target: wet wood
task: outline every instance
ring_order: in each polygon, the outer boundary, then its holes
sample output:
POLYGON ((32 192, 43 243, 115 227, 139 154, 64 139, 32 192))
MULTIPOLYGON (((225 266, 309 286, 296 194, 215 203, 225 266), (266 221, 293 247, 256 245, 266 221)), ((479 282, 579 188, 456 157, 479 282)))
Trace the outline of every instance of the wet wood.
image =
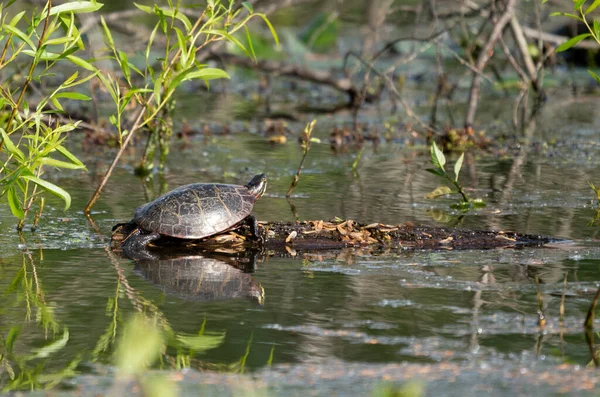
MULTIPOLYGON (((218 247, 225 249, 250 247, 282 251, 303 250, 303 251, 340 249, 350 247, 401 250, 429 249, 434 250, 474 249, 513 248, 527 246, 542 246, 548 243, 560 241, 549 237, 502 231, 485 231, 417 226, 411 224, 389 225, 381 223, 363 224, 348 220, 331 221, 315 220, 299 222, 259 222, 258 231, 262 241, 253 240, 249 229, 245 224, 235 230, 200 240, 184 240, 169 238, 161 238, 156 245, 211 248, 218 247)), ((123 240, 135 225, 123 224, 115 228, 112 239, 114 248, 118 248, 123 240)))

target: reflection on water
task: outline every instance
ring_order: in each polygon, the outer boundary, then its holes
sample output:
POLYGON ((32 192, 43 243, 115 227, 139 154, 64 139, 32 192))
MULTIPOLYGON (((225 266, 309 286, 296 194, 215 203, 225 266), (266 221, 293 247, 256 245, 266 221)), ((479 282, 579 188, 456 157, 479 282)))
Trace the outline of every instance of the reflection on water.
POLYGON ((135 266, 134 271, 164 289, 165 292, 176 294, 184 299, 198 300, 208 302, 218 300, 241 298, 253 300, 260 304, 264 302, 264 290, 251 274, 255 269, 255 255, 251 255, 251 260, 242 263, 238 258, 221 254, 219 258, 196 254, 192 255, 184 253, 172 253, 154 261, 146 260, 137 261, 135 266))

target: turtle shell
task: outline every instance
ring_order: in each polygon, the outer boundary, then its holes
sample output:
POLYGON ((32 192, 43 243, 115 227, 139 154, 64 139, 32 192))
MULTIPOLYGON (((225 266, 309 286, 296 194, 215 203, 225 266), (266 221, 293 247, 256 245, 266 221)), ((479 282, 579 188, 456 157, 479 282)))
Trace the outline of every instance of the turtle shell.
POLYGON ((144 230, 180 238, 195 239, 210 236, 224 231, 237 224, 250 214, 258 197, 254 196, 246 186, 223 184, 212 184, 196 183, 179 187, 152 201, 137 208, 134 213, 133 221, 144 230))

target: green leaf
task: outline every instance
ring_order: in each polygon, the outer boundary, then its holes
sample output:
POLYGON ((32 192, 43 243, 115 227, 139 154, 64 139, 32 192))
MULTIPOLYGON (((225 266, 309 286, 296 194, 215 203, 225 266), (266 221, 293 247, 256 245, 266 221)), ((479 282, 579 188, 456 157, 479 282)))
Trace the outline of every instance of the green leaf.
POLYGON ((248 10, 252 15, 253 11, 254 13, 252 4, 246 1, 244 2, 242 2, 242 6, 248 10))
POLYGON ((22 18, 25 13, 25 11, 22 11, 14 16, 9 23, 10 27, 11 26, 15 27, 22 18))
POLYGON ((43 157, 39 160, 40 164, 51 166, 59 168, 72 169, 85 169, 85 166, 59 160, 49 157, 43 157))
POLYGON ((262 18, 265 23, 268 27, 274 39, 277 46, 278 47, 280 46, 278 36, 273 26, 266 16, 265 14, 255 14, 258 16, 262 18))
POLYGON ((248 30, 247 26, 244 26, 245 31, 248 45, 249 51, 251 55, 251 59, 255 61, 256 63, 257 59, 256 54, 253 45, 252 40, 249 29, 248 30))
MULTIPOLYGON (((74 1, 65 3, 52 7, 50 11, 50 15, 54 15, 68 12, 79 13, 88 13, 96 11, 103 7, 103 3, 98 3, 95 1, 74 1)), ((45 12, 41 15, 41 19, 46 18, 47 12, 45 12)))
POLYGON ((583 22, 583 19, 577 15, 569 13, 561 12, 554 12, 549 15, 551 16, 562 16, 578 20, 582 22, 583 22))
POLYGON ((0 134, 2 137, 2 142, 4 143, 4 147, 8 152, 16 157, 21 161, 19 162, 24 162, 25 160, 25 156, 23 152, 16 146, 14 144, 6 132, 3 128, 0 128, 0 134))
POLYGON ((464 153, 462 153, 458 160, 456 162, 454 166, 454 171, 455 177, 454 181, 457 182, 458 180, 459 174, 463 163, 464 157, 464 153))
MULTIPOLYGON (((178 42, 179 47, 181 51, 180 60, 181 58, 181 63, 180 63, 183 68, 187 68, 191 65, 188 65, 188 55, 186 45, 186 41, 184 36, 180 29, 176 27, 174 27, 177 36, 178 42)), ((193 61, 193 57, 191 60, 193 61)))
POLYGON ((66 98, 76 100, 83 100, 87 101, 92 99, 88 96, 80 93, 74 92, 60 92, 53 96, 56 98, 66 98))
MULTIPOLYGON (((55 61, 60 59, 61 54, 50 52, 44 50, 39 53, 39 59, 42 60, 55 61)), ((26 49, 22 51, 22 53, 35 58, 38 54, 38 52, 31 50, 26 49)))
POLYGON ((72 163, 80 166, 80 168, 84 169, 86 168, 84 164, 74 155, 63 146, 59 144, 56 148, 57 151, 66 158, 72 163))
POLYGON ((175 18, 181 21, 184 25, 188 34, 191 29, 192 25, 189 19, 185 15, 178 11, 173 10, 166 8, 155 6, 155 8, 142 5, 135 3, 134 4, 136 7, 144 12, 151 14, 155 14, 160 17, 160 11, 165 16, 172 18, 175 18))
POLYGON ((252 58, 251 54, 248 51, 242 43, 236 38, 227 32, 226 31, 217 29, 218 30, 207 30, 204 32, 208 35, 214 35, 225 38, 238 47, 244 54, 250 58, 252 58))
POLYGON ((595 9, 600 5, 600 0, 594 0, 592 4, 585 10, 584 14, 586 15, 593 11, 595 9))
POLYGON ((119 63, 124 76, 127 82, 130 82, 131 73, 130 71, 129 64, 127 56, 125 52, 119 50, 118 53, 119 59, 119 63))
POLYGON ((15 186, 10 186, 7 191, 7 198, 10 209, 13 215, 14 216, 19 219, 25 219, 25 214, 22 205, 17 196, 16 190, 15 186))
POLYGON ((570 39, 556 48, 555 52, 561 52, 566 50, 572 47, 584 39, 591 36, 591 34, 589 33, 585 33, 574 37, 570 39))
POLYGON ((214 335, 209 335, 205 334, 201 335, 186 335, 178 334, 176 337, 176 341, 184 347, 190 349, 194 350, 196 352, 202 352, 208 350, 213 349, 219 346, 224 342, 225 334, 223 333, 218 333, 214 335))
POLYGON ((588 70, 588 73, 595 79, 598 84, 600 84, 600 76, 599 76, 594 72, 592 70, 588 70))
POLYGON ((204 81, 210 80, 217 79, 221 78, 230 79, 230 76, 224 71, 220 69, 216 68, 202 68, 202 69, 189 72, 184 77, 182 81, 197 79, 206 80, 204 81))
POLYGON ((97 70, 93 65, 86 61, 76 56, 73 55, 69 55, 65 57, 74 64, 83 68, 90 71, 96 71, 97 73, 97 70))
POLYGON ((435 167, 444 170, 444 167, 446 163, 446 161, 445 157, 443 153, 437 146, 435 142, 433 142, 431 147, 430 150, 430 155, 432 163, 435 167))
POLYGON ((587 0, 573 0, 574 2, 574 11, 578 11, 581 7, 587 0))
POLYGON ((596 20, 594 20, 593 23, 593 31, 596 39, 600 39, 600 23, 596 20))
POLYGON ((57 109, 61 111, 64 111, 64 109, 60 103, 55 96, 54 96, 50 98, 50 99, 52 103, 55 107, 57 109))
POLYGON ((84 50, 85 48, 81 35, 75 24, 74 18, 72 13, 68 15, 64 13, 59 15, 60 22, 68 38, 75 39, 76 46, 81 50, 84 50))
POLYGON ((432 199, 446 195, 454 193, 449 187, 445 186, 440 186, 431 192, 426 194, 424 197, 427 199, 432 199))
POLYGON ((63 189, 57 186, 52 183, 37 177, 30 175, 22 175, 22 178, 30 181, 45 189, 47 191, 61 198, 65 203, 65 211, 70 207, 71 203, 71 197, 69 193, 63 189))
POLYGON ((57 340, 52 342, 44 347, 33 349, 31 350, 35 353, 32 358, 46 358, 55 353, 61 350, 67 343, 69 339, 69 333, 67 329, 65 329, 61 338, 57 340))
POLYGON ((36 50, 36 47, 27 35, 16 27, 9 25, 4 25, 4 29, 20 38, 23 41, 34 51, 36 50))
POLYGON ((115 45, 114 40, 110 31, 102 15, 101 18, 101 23, 103 30, 103 35, 106 41, 106 43, 110 49, 115 49, 115 45))

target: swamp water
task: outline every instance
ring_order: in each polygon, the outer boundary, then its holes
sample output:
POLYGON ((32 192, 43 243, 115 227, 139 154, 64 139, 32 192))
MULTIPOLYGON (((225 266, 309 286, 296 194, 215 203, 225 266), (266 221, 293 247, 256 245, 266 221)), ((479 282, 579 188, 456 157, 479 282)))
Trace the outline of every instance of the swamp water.
MULTIPOLYGON (((451 251, 414 251, 378 256, 355 250, 308 258, 257 255, 255 271, 244 278, 262 291, 263 306, 249 296, 198 296, 203 281, 193 275, 214 265, 172 263, 162 264, 182 273, 176 281, 159 269, 144 268, 107 250, 112 225, 129 220, 135 207, 178 185, 198 181, 243 183, 262 171, 270 177, 266 195, 255 205, 254 215, 264 221, 292 221, 294 217, 284 196, 301 155, 297 145, 270 146, 263 137, 251 133, 175 142, 163 178, 156 175, 146 184, 132 175, 133 155, 122 162, 93 211, 96 231, 80 212, 105 169, 111 154, 90 153, 81 155, 90 172, 55 174, 55 182, 72 193, 73 208, 64 214, 58 201, 49 200, 38 231, 17 236, 8 207, 0 206, 0 288, 3 303, 0 312, 0 331, 5 343, 18 328, 13 351, 23 364, 22 374, 33 378, 53 375, 62 382, 49 395, 142 393, 139 387, 119 379, 126 368, 114 366, 114 351, 132 315, 140 310, 157 316, 177 337, 192 338, 202 331, 213 340, 195 339, 196 349, 169 347, 157 369, 145 377, 158 377, 182 395, 357 395, 381 392, 387 383, 404 383, 409 393, 476 395, 488 391, 533 395, 566 392, 592 395, 600 378, 590 367, 591 358, 582 325, 600 278, 600 252, 596 240, 597 228, 587 226, 594 215, 588 183, 600 174, 600 163, 572 155, 572 146, 546 148, 526 156, 466 159, 463 184, 477 187, 470 194, 486 199, 488 207, 463 216, 449 210, 450 199, 431 201, 422 197, 439 183, 425 171, 429 157, 395 143, 365 150, 356 177, 351 170, 354 154, 333 155, 327 144, 314 144, 292 200, 301 219, 349 218, 362 222, 400 223, 407 221, 435 226, 459 225, 464 228, 506 230, 559 237, 569 241, 543 248, 451 251), (537 278, 547 325, 538 327, 537 278), (561 322, 559 309, 566 276, 564 318, 561 322), (191 369, 177 370, 185 362, 191 369)), ((3 388, 12 385, 4 368, 3 388)), ((19 373, 17 359, 10 365, 19 373)), ((326 131, 315 131, 325 139, 326 131)))

